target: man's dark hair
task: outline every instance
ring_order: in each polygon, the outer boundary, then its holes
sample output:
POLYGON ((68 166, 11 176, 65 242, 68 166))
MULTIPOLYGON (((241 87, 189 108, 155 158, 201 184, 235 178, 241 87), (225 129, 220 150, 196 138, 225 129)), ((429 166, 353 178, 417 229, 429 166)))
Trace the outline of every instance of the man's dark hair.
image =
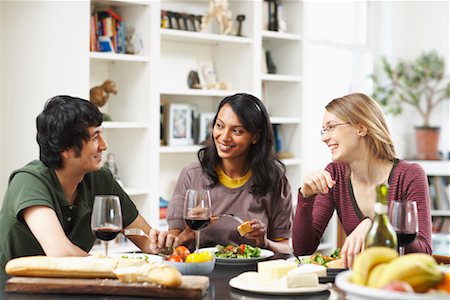
MULTIPOLYGON (((274 149, 274 136, 271 122, 264 104, 257 98, 249 94, 243 93, 239 93, 225 98, 220 103, 213 121, 212 126, 215 126, 218 113, 225 104, 229 104, 234 112, 237 116, 245 129, 251 133, 260 135, 257 143, 251 145, 250 151, 248 157, 253 175, 253 181, 252 192, 256 195, 264 195, 270 191, 275 191, 281 177, 285 172, 285 166, 276 156, 274 149)), ((207 146, 199 150, 198 156, 203 171, 212 182, 211 186, 217 185, 219 178, 215 168, 220 161, 215 144, 212 139, 212 133, 207 139, 207 146)))
POLYGON ((83 145, 83 140, 87 142, 90 138, 88 128, 100 126, 102 122, 102 114, 94 104, 89 101, 79 98, 64 95, 60 95, 52 98, 47 101, 42 112, 36 117, 37 134, 36 138, 40 148, 40 160, 48 167, 52 167, 56 169, 62 168, 61 152, 73 147, 79 156, 83 145))

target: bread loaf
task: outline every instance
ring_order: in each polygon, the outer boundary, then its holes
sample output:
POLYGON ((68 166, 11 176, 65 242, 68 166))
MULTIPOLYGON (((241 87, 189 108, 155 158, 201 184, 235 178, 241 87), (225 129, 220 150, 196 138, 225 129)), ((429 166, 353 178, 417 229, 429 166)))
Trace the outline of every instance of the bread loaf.
POLYGON ((12 259, 5 266, 6 273, 11 276, 59 277, 74 278, 116 278, 125 273, 118 270, 133 270, 137 273, 131 276, 128 271, 128 275, 132 282, 147 282, 173 287, 181 285, 181 274, 176 268, 168 265, 156 263, 146 263, 143 259, 123 258, 105 258, 83 257, 59 257, 37 256, 31 256, 12 259))
POLYGON ((250 223, 250 221, 246 221, 242 223, 236 228, 241 236, 243 236, 247 233, 251 231, 252 231, 252 227, 250 223))

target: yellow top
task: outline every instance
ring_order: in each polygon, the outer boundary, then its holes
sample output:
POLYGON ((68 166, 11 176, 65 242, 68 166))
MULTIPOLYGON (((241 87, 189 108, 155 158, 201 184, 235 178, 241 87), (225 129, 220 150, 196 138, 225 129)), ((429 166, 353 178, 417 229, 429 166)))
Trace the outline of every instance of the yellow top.
POLYGON ((229 188, 237 188, 243 185, 250 179, 252 175, 252 171, 250 169, 243 177, 235 179, 234 179, 230 177, 226 174, 224 172, 219 165, 215 166, 219 177, 219 181, 225 186, 229 188))

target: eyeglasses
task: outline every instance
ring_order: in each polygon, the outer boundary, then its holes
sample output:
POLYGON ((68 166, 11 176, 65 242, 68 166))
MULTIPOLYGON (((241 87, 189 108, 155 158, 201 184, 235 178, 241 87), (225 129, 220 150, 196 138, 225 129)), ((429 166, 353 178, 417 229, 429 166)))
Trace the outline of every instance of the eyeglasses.
POLYGON ((321 129, 320 133, 322 137, 325 133, 332 133, 335 129, 337 127, 341 125, 351 124, 349 123, 351 122, 344 122, 346 123, 342 123, 330 124, 326 127, 322 129, 321 129))

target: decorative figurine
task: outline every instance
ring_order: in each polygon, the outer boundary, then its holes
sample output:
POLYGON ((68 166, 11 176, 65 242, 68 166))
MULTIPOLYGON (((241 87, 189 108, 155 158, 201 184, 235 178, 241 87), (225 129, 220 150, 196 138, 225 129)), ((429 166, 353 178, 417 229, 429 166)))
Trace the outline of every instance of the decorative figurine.
POLYGON ((268 74, 276 74, 277 72, 276 66, 273 61, 270 51, 266 51, 266 59, 268 74))
MULTIPOLYGON (((111 80, 106 80, 102 85, 93 87, 90 90, 90 101, 96 105, 97 107, 101 107, 105 105, 108 100, 109 96, 110 93, 117 94, 118 90, 117 90, 115 82, 111 80)), ((103 113, 103 120, 105 121, 109 121, 112 119, 107 114, 103 113)))
POLYGON ((212 0, 209 4, 209 9, 206 15, 202 17, 201 30, 203 31, 206 29, 211 19, 215 18, 219 24, 220 30, 220 34, 225 34, 223 35, 231 34, 233 30, 233 22, 232 17, 231 19, 232 14, 228 7, 228 3, 227 0, 212 0))
POLYGON ((245 19, 245 15, 239 14, 236 18, 238 22, 238 27, 237 34, 235 35, 239 36, 243 36, 242 33, 242 23, 245 19))
POLYGON ((194 89, 201 89, 201 87, 198 72, 193 70, 192 69, 189 73, 188 78, 188 84, 189 88, 194 89))
POLYGON ((115 157, 114 153, 108 153, 106 162, 105 162, 103 166, 109 169, 113 175, 114 179, 123 187, 123 184, 118 173, 118 169, 115 161, 115 157))

